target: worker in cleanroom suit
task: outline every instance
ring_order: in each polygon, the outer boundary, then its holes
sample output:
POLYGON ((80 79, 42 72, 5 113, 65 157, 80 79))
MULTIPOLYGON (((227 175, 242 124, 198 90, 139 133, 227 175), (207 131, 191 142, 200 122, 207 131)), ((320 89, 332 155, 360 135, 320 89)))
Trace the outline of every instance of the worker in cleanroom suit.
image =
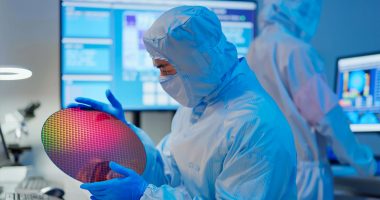
POLYGON ((323 70, 324 66, 316 51, 309 43, 316 30, 320 16, 321 0, 264 0, 264 4, 259 16, 260 34, 251 45, 247 57, 248 63, 265 89, 278 104, 291 126, 295 140, 298 158, 297 186, 299 199, 333 199, 333 178, 326 154, 327 145, 331 146, 340 162, 349 164, 355 168, 360 175, 373 175, 376 169, 376 163, 369 148, 360 144, 350 130, 348 122, 344 113, 338 103, 337 97, 327 85, 323 70))
POLYGON ((144 144, 147 154, 147 165, 142 176, 111 161, 110 168, 125 177, 101 182, 85 183, 81 187, 90 191, 93 199, 253 199, 296 199, 296 153, 291 131, 285 118, 271 97, 265 92, 243 58, 238 59, 236 47, 227 41, 221 29, 221 24, 216 15, 206 8, 197 6, 182 6, 170 10, 161 15, 144 35, 144 43, 156 66, 161 71, 160 82, 164 90, 181 104, 172 122, 171 133, 164 137, 157 147, 153 146, 148 136, 140 129, 125 120, 121 105, 108 90, 107 95, 111 105, 84 98, 76 98, 78 106, 100 110, 110 113, 122 120, 136 132, 144 144))

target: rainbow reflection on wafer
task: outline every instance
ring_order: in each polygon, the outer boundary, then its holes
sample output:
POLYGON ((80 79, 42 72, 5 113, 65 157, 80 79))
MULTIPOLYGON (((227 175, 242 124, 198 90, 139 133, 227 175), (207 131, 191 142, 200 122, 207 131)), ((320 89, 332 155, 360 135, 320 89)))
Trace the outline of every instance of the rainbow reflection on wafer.
POLYGON ((91 110, 82 110, 78 108, 69 108, 57 112, 50 116, 46 121, 42 129, 42 140, 46 153, 56 166, 72 177, 82 182, 91 182, 107 180, 115 177, 116 175, 110 171, 108 164, 111 160, 142 174, 146 164, 146 153, 143 145, 137 135, 126 124, 112 116, 103 112, 91 110))

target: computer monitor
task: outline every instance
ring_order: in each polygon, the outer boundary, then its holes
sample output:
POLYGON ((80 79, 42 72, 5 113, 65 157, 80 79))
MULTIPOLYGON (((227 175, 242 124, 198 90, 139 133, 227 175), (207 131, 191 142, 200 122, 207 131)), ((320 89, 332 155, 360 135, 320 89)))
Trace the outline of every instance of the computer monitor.
POLYGON ((380 53, 378 54, 372 54, 339 58, 337 61, 338 68, 336 89, 339 99, 339 103, 347 115, 350 122, 350 127, 353 132, 380 132, 380 53))
POLYGON ((142 39, 143 34, 161 13, 173 7, 181 5, 203 5, 214 11, 221 20, 223 30, 228 40, 236 45, 239 56, 243 56, 247 53, 249 45, 254 36, 256 27, 256 3, 250 1, 199 1, 195 0, 189 1, 167 0, 62 0, 61 5, 61 64, 61 107, 66 107, 69 103, 73 102, 75 97, 82 96, 106 102, 105 90, 109 88, 122 103, 124 110, 175 110, 179 104, 165 93, 158 82, 159 71, 153 67, 152 61, 145 49, 142 39))

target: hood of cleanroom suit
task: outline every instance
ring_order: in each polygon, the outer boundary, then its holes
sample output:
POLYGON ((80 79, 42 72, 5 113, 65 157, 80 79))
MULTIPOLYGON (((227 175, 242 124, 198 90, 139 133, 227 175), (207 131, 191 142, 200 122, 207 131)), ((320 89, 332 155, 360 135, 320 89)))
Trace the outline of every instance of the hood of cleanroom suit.
MULTIPOLYGON (((177 69, 177 75, 186 82, 188 90, 196 97, 198 104, 194 107, 179 106, 172 121, 171 132, 164 137, 156 148, 150 145, 141 137, 146 148, 147 156, 147 166, 142 176, 149 184, 141 199, 296 199, 296 187, 295 183, 296 169, 296 154, 291 130, 285 118, 275 103, 260 85, 244 58, 237 59, 236 49, 231 43, 227 42, 221 30, 220 23, 214 13, 204 7, 194 6, 175 7, 164 13, 143 36, 146 47, 153 58, 168 60, 177 69)), ((147 135, 140 132, 136 131, 138 135, 147 135)))
POLYGON ((189 107, 193 107, 202 102, 203 99, 213 91, 222 83, 224 75, 238 63, 236 46, 227 41, 222 31, 220 22, 215 14, 206 9, 198 9, 201 7, 195 7, 183 6, 178 8, 170 10, 159 17, 151 27, 144 35, 143 40, 147 50, 153 59, 164 59, 173 65, 177 72, 177 76, 181 79, 187 92, 186 96, 192 99, 189 107))
POLYGON ((276 23, 278 22, 289 28, 292 33, 301 38, 308 41, 313 37, 317 29, 319 22, 321 12, 321 8, 322 0, 264 0, 263 4, 263 8, 260 13, 259 18, 259 24, 261 29, 266 25, 276 23))

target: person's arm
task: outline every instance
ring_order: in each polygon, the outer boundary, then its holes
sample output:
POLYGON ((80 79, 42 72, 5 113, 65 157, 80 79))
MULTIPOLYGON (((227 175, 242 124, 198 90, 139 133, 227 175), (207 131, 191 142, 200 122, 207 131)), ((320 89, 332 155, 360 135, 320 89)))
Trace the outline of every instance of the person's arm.
POLYGON ((356 169, 360 175, 373 175, 376 169, 376 164, 371 150, 367 147, 358 143, 354 135, 351 131, 346 116, 339 105, 337 97, 327 84, 323 72, 323 64, 314 50, 311 48, 301 48, 294 51, 289 62, 288 71, 288 83, 293 100, 302 116, 306 119, 308 123, 316 129, 318 133, 327 137, 339 161, 343 163, 348 163, 356 169))
MULTIPOLYGON (((288 126, 281 128, 287 128, 282 130, 286 132, 286 140, 280 136, 281 132, 279 128, 271 128, 277 126, 281 121, 275 124, 258 125, 261 121, 257 119, 244 123, 232 123, 234 127, 230 128, 227 141, 227 153, 225 159, 220 163, 223 167, 215 182, 210 184, 209 188, 215 188, 215 199, 296 199, 296 189, 295 185, 296 169, 296 160, 294 147, 290 147, 293 151, 289 153, 289 148, 283 148, 284 146, 293 145, 291 134, 288 126)), ((188 190, 182 185, 175 186, 171 185, 163 185, 159 187, 151 184, 145 191, 141 199, 202 199, 206 197, 199 195, 192 196, 188 190)))
POLYGON ((371 150, 366 146, 359 143, 350 129, 348 121, 340 106, 337 105, 333 108, 320 120, 316 126, 317 131, 328 137, 330 140, 331 146, 337 158, 341 163, 345 163, 349 164, 356 169, 360 176, 361 175, 369 176, 374 175, 377 169, 377 164, 374 158, 371 150))

